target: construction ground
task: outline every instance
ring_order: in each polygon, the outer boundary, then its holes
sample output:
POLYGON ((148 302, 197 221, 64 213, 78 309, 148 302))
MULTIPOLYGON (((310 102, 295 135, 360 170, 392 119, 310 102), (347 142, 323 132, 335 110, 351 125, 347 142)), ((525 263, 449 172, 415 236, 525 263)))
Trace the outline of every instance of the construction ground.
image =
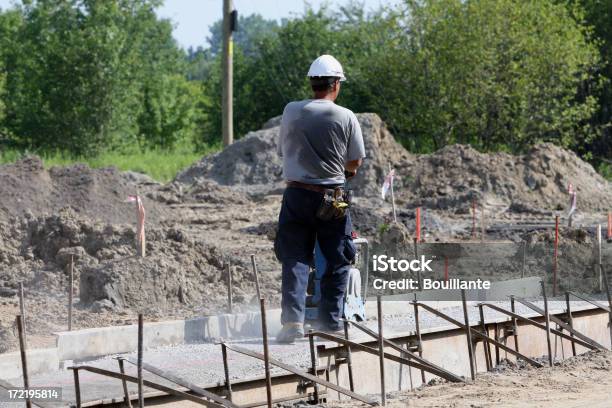
MULTIPOLYGON (((125 406, 126 395, 138 407, 138 386, 129 379, 137 378, 138 314, 143 315, 144 383, 145 406, 266 406, 267 402, 265 362, 247 352, 263 353, 261 313, 253 270, 255 261, 261 295, 266 303, 272 400, 286 406, 314 403, 333 407, 381 404, 413 407, 609 407, 612 387, 611 312, 606 290, 606 275, 612 279, 611 184, 573 153, 549 144, 540 144, 521 156, 480 153, 468 146, 453 145, 427 155, 414 155, 399 145, 376 114, 359 114, 368 157, 350 186, 356 193, 352 213, 355 232, 368 239, 370 253, 407 258, 425 254, 433 257, 434 279, 491 279, 493 290, 468 294, 465 304, 456 290, 448 297, 417 295, 396 291, 378 292, 369 285, 365 322, 348 330, 351 343, 315 333, 312 348, 308 338, 291 345, 275 344, 274 335, 279 328, 280 266, 272 250, 283 187, 276 147, 279 119, 275 118, 217 154, 205 157, 164 185, 141 174, 82 166, 45 168, 37 156, 0 167, 0 407, 25 406, 2 397, 12 387, 22 387, 23 373, 16 316, 23 314, 24 337, 30 387, 61 387, 62 401, 33 401, 40 406, 125 406), (380 186, 391 165, 396 171, 394 194, 397 220, 393 219, 390 200, 380 198, 380 186), (145 209, 145 256, 139 256, 137 211, 131 195, 140 196, 145 209), (383 361, 381 368, 376 295, 382 295, 383 361), (577 193, 577 206, 568 226, 569 184, 577 193), (73 278, 71 317, 68 312, 71 270, 73 278), (228 283, 231 279, 232 305, 228 300, 228 283)), ((399 278, 373 272, 371 278, 399 278)))

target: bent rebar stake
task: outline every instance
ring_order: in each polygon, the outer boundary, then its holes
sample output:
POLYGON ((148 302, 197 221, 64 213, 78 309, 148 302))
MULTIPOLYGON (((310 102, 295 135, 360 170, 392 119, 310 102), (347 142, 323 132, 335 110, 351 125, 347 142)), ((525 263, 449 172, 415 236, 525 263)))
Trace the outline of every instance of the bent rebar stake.
MULTIPOLYGON (((372 406, 378 406, 377 402, 366 397, 355 393, 345 388, 310 374, 292 366, 270 357, 268 358, 269 364, 276 366, 292 373, 306 379, 317 383, 326 387, 372 406)), ((248 349, 235 345, 224 343, 229 350, 255 358, 264 361, 266 360, 264 355, 248 349)), ((319 332, 313 332, 313 335, 319 335, 319 332)))

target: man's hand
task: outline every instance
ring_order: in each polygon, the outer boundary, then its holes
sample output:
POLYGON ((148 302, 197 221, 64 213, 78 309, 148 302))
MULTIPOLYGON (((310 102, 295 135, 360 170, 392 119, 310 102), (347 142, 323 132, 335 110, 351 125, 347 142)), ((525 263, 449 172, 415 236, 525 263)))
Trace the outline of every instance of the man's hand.
POLYGON ((345 170, 344 173, 345 178, 348 179, 349 179, 355 176, 357 172, 356 171, 352 172, 348 171, 349 170, 345 170))
POLYGON ((350 177, 354 176, 357 172, 357 170, 361 165, 363 160, 361 159, 357 159, 359 160, 354 160, 346 162, 344 168, 345 166, 345 175, 348 179, 349 176, 346 175, 347 173, 352 174, 350 177))

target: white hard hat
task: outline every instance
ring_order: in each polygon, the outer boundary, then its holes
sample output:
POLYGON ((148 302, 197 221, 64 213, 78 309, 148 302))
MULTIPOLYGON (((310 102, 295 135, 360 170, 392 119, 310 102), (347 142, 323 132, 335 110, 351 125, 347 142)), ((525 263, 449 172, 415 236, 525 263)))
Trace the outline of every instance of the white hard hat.
POLYGON ((342 81, 346 80, 341 64, 331 55, 322 55, 315 59, 312 63, 308 72, 307 77, 339 77, 341 82, 342 81))

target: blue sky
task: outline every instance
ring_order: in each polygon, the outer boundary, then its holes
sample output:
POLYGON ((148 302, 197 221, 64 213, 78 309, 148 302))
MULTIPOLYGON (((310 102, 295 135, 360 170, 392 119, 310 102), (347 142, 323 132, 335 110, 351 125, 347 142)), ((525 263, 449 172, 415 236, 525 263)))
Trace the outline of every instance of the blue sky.
MULTIPOLYGON (((180 45, 186 48, 190 46, 206 46, 206 38, 208 34, 208 28, 212 23, 221 18, 222 12, 222 0, 165 0, 165 4, 157 11, 160 16, 171 19, 175 23, 174 35, 180 45)), ((279 19, 301 13, 305 6, 305 0, 234 0, 234 6, 242 16, 254 13, 259 13, 266 19, 279 19)), ((396 4, 401 0, 362 0, 367 10, 376 9, 382 5, 396 4)), ((322 4, 327 3, 332 7, 346 4, 349 0, 307 0, 316 9, 322 4)), ((19 1, 13 0, 0 0, 0 8, 4 9, 19 1)))

